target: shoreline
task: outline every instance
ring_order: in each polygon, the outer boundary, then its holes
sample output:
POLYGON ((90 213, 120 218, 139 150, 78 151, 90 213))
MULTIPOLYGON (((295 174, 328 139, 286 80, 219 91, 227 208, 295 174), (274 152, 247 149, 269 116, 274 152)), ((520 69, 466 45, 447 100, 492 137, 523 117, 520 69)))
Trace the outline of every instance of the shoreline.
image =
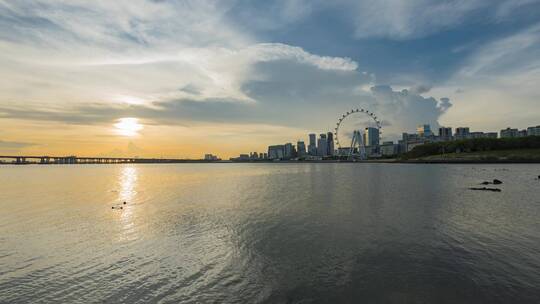
POLYGON ((375 163, 388 164, 540 164, 540 160, 536 159, 530 160, 513 160, 509 159, 493 160, 478 160, 456 159, 447 160, 437 159, 430 160, 426 159, 400 160, 401 159, 387 159, 383 160, 350 161, 344 160, 320 160, 300 161, 292 160, 272 161, 268 160, 256 161, 232 161, 228 160, 218 161, 190 160, 167 161, 167 162, 160 161, 152 162, 129 162, 107 163, 73 163, 69 164, 53 163, 39 163, 35 162, 17 163, 12 163, 0 162, 0 166, 5 165, 19 166, 32 165, 108 165, 133 164, 247 164, 291 164, 332 163, 377 164, 375 163))

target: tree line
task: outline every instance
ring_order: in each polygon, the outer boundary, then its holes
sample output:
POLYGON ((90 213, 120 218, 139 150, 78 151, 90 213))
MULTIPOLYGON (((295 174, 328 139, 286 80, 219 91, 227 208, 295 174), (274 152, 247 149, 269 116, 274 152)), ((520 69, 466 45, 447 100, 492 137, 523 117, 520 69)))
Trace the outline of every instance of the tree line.
POLYGON ((540 136, 526 136, 528 137, 508 138, 480 138, 459 140, 442 142, 434 142, 414 147, 411 151, 404 154, 402 158, 409 159, 418 158, 433 155, 438 155, 448 153, 455 153, 487 151, 501 150, 530 149, 540 148, 540 136))

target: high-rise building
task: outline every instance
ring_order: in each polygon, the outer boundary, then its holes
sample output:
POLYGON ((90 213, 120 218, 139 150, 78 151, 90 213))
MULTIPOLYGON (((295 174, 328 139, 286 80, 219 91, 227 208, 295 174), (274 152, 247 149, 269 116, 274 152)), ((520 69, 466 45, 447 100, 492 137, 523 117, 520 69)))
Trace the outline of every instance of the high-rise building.
POLYGON ((318 139, 317 148, 317 156, 326 156, 328 155, 327 152, 328 151, 326 134, 320 134, 320 138, 318 139))
POLYGON ((455 133, 454 135, 456 139, 465 139, 469 137, 470 132, 470 128, 468 127, 458 127, 457 129, 456 127, 455 133))
POLYGON ((518 137, 519 132, 517 128, 509 128, 509 127, 505 129, 500 131, 500 137, 503 138, 509 138, 518 137))
POLYGON ((284 158, 286 159, 290 159, 295 157, 296 152, 293 144, 291 143, 286 143, 284 146, 284 158))
POLYGON ((452 139, 452 128, 450 127, 442 127, 442 125, 439 129, 439 133, 438 135, 440 140, 443 141, 448 141, 452 139))
POLYGON ((304 141, 298 141, 297 144, 297 151, 298 157, 304 157, 306 154, 306 149, 304 141))
POLYGON ((316 143, 317 139, 316 138, 316 134, 312 133, 310 134, 309 135, 309 141, 308 150, 308 154, 312 156, 316 156, 317 154, 317 147, 316 143))
POLYGON ((379 129, 377 128, 372 127, 369 127, 365 128, 364 138, 364 142, 365 146, 371 146, 375 147, 379 145, 380 139, 379 129))
POLYGON ((528 127, 527 130, 527 136, 540 136, 540 126, 537 126, 533 127, 528 127))
POLYGON ((419 125, 417 128, 417 134, 422 137, 429 137, 433 135, 431 129, 430 125, 428 124, 422 124, 424 125, 419 125))
POLYGON ((267 153, 268 159, 283 159, 284 157, 284 145, 274 145, 268 147, 268 155, 267 153))
POLYGON ((334 143, 333 134, 332 132, 328 132, 327 135, 327 155, 333 156, 334 154, 334 143))

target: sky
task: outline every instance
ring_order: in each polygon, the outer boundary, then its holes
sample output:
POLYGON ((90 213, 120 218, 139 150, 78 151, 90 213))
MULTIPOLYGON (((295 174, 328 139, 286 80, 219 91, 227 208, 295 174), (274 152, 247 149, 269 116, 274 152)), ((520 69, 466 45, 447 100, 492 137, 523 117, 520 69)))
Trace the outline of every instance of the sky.
POLYGON ((473 131, 498 131, 509 126, 522 129, 540 123, 540 0, 368 0, 286 0, 266 1, 228 0, 224 1, 136 0, 0 0, 0 154, 165 157, 200 158, 207 152, 226 158, 252 151, 265 151, 268 145, 307 140, 307 134, 331 131, 342 114, 353 108, 363 108, 376 114, 383 124, 383 140, 397 140, 402 132, 414 132, 417 125, 468 127, 473 131))

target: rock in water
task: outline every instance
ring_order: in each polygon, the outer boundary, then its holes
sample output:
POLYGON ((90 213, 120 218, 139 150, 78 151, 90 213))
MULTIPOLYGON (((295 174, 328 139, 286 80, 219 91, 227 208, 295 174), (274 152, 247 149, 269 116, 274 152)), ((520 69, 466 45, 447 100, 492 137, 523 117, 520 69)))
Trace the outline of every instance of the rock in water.
POLYGON ((473 187, 468 189, 472 190, 476 190, 487 191, 500 192, 503 190, 496 188, 488 188, 486 187, 478 188, 473 187))
POLYGON ((497 179, 495 179, 492 181, 494 182, 492 183, 497 185, 498 184, 502 184, 503 182, 497 179))

